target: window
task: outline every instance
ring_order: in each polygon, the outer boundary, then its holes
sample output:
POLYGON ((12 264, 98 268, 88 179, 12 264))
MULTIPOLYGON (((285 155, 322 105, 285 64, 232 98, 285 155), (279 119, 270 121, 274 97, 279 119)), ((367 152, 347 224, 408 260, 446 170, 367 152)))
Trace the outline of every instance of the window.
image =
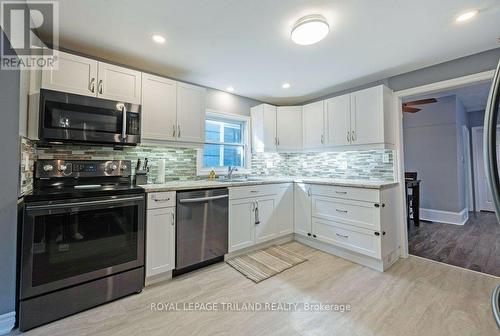
POLYGON ((239 171, 246 169, 248 148, 247 141, 247 136, 248 118, 243 116, 231 115, 212 112, 207 111, 205 123, 205 143, 198 158, 198 174, 202 175, 206 174, 213 169, 219 173, 226 171, 228 166, 238 167, 239 171))

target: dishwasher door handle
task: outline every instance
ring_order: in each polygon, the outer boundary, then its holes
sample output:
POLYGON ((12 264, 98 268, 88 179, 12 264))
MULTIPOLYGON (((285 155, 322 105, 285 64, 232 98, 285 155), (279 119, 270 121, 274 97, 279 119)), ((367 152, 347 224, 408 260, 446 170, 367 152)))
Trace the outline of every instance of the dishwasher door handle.
POLYGON ((181 199, 180 198, 179 203, 190 203, 207 202, 209 201, 221 199, 228 198, 228 195, 218 195, 220 196, 216 196, 197 198, 193 198, 181 199))

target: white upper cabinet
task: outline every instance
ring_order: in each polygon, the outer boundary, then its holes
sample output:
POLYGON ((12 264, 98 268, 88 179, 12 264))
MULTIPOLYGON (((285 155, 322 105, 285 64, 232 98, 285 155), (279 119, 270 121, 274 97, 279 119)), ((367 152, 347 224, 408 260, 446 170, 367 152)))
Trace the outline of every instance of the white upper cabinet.
POLYGON ((178 141, 187 142, 204 143, 205 114, 206 112, 206 89, 196 86, 178 82, 177 85, 177 131, 176 136, 178 141))
POLYGON ((286 107, 278 107, 276 115, 277 116, 276 123, 277 140, 276 141, 278 151, 296 151, 302 149, 302 106, 288 106, 286 107))
POLYGON ((254 152, 271 152, 276 151, 277 144, 276 123, 277 107, 267 104, 262 104, 251 108, 252 138, 252 148, 254 152))
POLYGON ((309 149, 320 148, 324 145, 325 141, 324 120, 324 101, 320 101, 309 104, 303 106, 302 117, 303 125, 302 129, 303 135, 303 149, 309 149))
POLYGON ((349 145, 351 142, 351 110, 350 95, 348 94, 329 99, 325 101, 326 119, 325 127, 327 131, 327 145, 332 146, 336 146, 349 145))
POLYGON ((122 101, 131 103, 140 104, 141 100, 141 72, 106 63, 100 62, 98 64, 98 76, 97 91, 98 97, 106 99, 122 101))
POLYGON ((352 144, 368 144, 381 143, 385 142, 384 133, 384 95, 385 91, 383 86, 378 86, 355 92, 351 94, 351 140, 352 144))
POLYGON ((97 92, 97 80, 98 62, 94 60, 87 58, 59 51, 57 63, 56 62, 57 69, 45 70, 41 71, 42 77, 41 87, 47 89, 88 96, 96 96, 97 92))
POLYGON ((141 100, 141 72, 101 62, 91 59, 59 51, 58 54, 57 68, 49 70, 42 70, 42 76, 41 87, 47 89, 82 95, 127 102, 131 103, 140 104, 141 100))
POLYGON ((146 139, 163 140, 175 140, 177 131, 176 109, 177 107, 177 82, 164 78, 147 74, 143 74, 142 81, 142 137, 146 139))

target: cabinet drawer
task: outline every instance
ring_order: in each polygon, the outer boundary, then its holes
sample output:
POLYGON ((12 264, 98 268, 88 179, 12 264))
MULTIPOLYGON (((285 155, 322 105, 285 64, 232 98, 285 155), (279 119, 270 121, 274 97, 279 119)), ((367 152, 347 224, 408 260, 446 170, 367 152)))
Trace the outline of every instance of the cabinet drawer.
POLYGON ((381 259, 381 240, 380 236, 376 236, 374 231, 347 225, 332 221, 328 221, 317 219, 313 219, 313 230, 316 234, 316 238, 320 240, 349 250, 375 258, 381 259))
POLYGON ((312 185, 311 190, 313 195, 317 195, 331 197, 343 198, 357 200, 372 202, 377 203, 380 201, 380 193, 378 189, 373 189, 357 188, 336 186, 316 185, 312 185))
POLYGON ((169 192, 158 192, 148 193, 148 200, 147 207, 148 209, 152 209, 168 207, 175 207, 176 203, 176 193, 173 191, 169 192))
POLYGON ((265 185, 246 186, 238 187, 229 187, 229 199, 237 199, 255 197, 270 195, 277 195, 280 191, 280 184, 269 184, 265 185))
POLYGON ((375 203, 338 198, 319 196, 312 196, 312 216, 318 218, 333 221, 342 222, 347 224, 377 231, 380 230, 380 209, 375 206, 375 203))

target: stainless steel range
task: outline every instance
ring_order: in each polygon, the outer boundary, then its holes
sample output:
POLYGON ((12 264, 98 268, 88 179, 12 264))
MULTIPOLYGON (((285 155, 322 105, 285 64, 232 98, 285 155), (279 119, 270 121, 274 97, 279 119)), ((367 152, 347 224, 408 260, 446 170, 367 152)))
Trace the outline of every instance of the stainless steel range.
POLYGON ((25 205, 21 236, 19 327, 23 331, 60 318, 118 298, 142 290, 144 279, 144 250, 145 194, 143 189, 130 184, 131 161, 84 161, 38 160, 35 166, 35 190, 25 197, 25 205))

